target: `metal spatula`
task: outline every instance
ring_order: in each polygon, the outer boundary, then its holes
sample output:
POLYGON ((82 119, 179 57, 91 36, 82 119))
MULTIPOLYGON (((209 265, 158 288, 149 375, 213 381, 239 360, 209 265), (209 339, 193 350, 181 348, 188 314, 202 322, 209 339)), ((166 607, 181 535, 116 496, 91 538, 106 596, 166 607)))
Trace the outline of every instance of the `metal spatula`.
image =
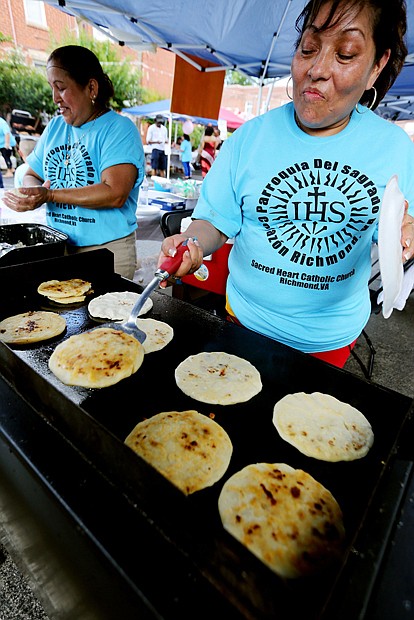
POLYGON ((146 287, 141 294, 134 305, 126 322, 124 323, 111 322, 103 324, 99 327, 112 328, 122 331, 136 338, 142 344, 146 338, 146 334, 136 326, 136 320, 145 302, 153 291, 155 290, 160 283, 175 273, 181 264, 183 255, 187 248, 187 239, 177 249, 176 255, 171 258, 167 258, 156 271, 153 278, 146 287))

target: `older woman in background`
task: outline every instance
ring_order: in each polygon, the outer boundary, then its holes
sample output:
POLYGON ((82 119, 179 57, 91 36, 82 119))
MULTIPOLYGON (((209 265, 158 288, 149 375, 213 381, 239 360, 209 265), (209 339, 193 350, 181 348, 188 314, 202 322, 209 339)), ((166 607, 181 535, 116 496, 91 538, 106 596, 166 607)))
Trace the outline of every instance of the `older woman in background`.
POLYGON ((104 247, 109 248, 115 255, 115 271, 132 280, 136 267, 136 253, 135 232, 137 225, 135 215, 139 188, 144 176, 144 153, 138 130, 130 120, 109 109, 109 103, 114 91, 110 80, 103 70, 96 56, 89 50, 81 46, 69 45, 56 49, 49 57, 47 63, 47 76, 59 114, 50 121, 27 161, 29 168, 24 177, 23 197, 7 191, 4 200, 7 206, 17 211, 35 209, 47 202, 47 224, 67 234, 69 238, 68 253, 74 253, 104 247))

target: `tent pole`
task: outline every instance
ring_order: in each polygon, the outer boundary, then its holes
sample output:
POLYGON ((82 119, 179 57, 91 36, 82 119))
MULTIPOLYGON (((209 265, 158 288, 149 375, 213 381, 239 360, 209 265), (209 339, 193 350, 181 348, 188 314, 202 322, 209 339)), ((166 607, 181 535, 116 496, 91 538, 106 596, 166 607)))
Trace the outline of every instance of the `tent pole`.
POLYGON ((172 114, 170 110, 169 115, 169 124, 168 137, 169 141, 167 153, 168 153, 167 158, 167 178, 169 181, 170 177, 170 173, 171 153, 172 131, 172 114))
POLYGON ((263 81, 261 81, 259 85, 258 98, 257 106, 256 110, 256 114, 257 116, 261 114, 260 113, 262 97, 263 81))
POLYGON ((261 107, 262 99, 262 91, 266 75, 272 52, 274 48, 276 41, 279 37, 284 23, 288 13, 288 10, 292 1, 293 0, 287 0, 282 18, 278 28, 276 32, 274 32, 271 43, 266 60, 262 68, 260 78, 259 95, 258 99, 257 112, 259 116, 261 107))
POLYGON ((267 96, 265 108, 265 112, 267 112, 269 110, 270 102, 274 87, 275 83, 275 82, 279 80, 279 78, 274 78, 269 88, 267 96))

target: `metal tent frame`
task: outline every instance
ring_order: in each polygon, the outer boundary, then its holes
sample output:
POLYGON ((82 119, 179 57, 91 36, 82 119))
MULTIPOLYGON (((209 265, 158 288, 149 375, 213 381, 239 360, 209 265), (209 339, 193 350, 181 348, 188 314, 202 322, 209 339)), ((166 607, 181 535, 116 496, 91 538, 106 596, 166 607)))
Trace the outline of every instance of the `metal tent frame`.
MULTIPOLYGON (((202 72, 236 70, 248 77, 260 87, 269 80, 276 80, 288 76, 295 43, 298 34, 295 27, 296 20, 306 4, 306 0, 228 0, 221 2, 213 0, 150 0, 53 0, 45 0, 48 4, 90 23, 116 43, 138 50, 161 48, 172 52, 202 72), (214 62, 215 66, 203 67, 197 58, 214 62)), ((407 0, 408 26, 406 40, 408 54, 401 77, 408 75, 405 95, 414 96, 414 0, 407 0)), ((262 92, 260 88, 257 114, 260 113, 262 92)), ((393 88, 388 94, 400 96, 393 88)))

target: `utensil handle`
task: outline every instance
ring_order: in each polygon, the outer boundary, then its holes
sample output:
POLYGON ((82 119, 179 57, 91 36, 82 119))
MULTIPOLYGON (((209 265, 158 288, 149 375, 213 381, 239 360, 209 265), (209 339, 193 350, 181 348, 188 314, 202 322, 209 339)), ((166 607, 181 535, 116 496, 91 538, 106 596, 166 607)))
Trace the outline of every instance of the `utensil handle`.
POLYGON ((176 248, 176 253, 174 257, 169 257, 165 259, 159 268, 159 270, 166 271, 169 275, 173 275, 178 269, 182 261, 182 257, 184 253, 187 249, 187 240, 186 240, 176 248))
POLYGON ((166 279, 171 275, 174 274, 179 267, 182 261, 182 257, 187 248, 187 244, 188 240, 186 240, 176 248, 176 256, 169 258, 167 258, 157 270, 153 279, 146 287, 136 302, 132 309, 128 319, 125 325, 134 329, 136 328, 136 320, 139 315, 139 313, 150 294, 156 289, 160 282, 166 279))

